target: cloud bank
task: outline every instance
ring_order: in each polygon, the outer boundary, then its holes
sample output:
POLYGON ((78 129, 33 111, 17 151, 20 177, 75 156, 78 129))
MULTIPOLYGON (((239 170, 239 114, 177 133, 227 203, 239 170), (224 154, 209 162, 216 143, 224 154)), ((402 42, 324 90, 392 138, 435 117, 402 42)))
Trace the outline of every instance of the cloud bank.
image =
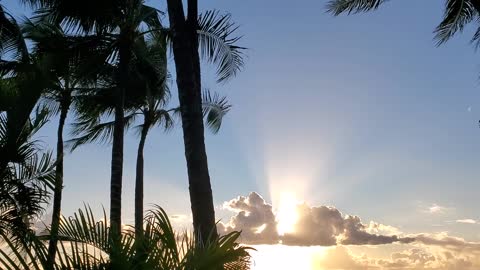
POLYGON ((246 196, 241 196, 225 203, 223 207, 237 213, 226 223, 218 223, 218 231, 222 233, 227 233, 234 230, 242 230, 242 239, 245 243, 252 244, 266 244, 281 243, 286 245, 301 246, 332 246, 340 244, 345 245, 374 245, 389 244, 397 242, 406 243, 414 242, 414 238, 397 236, 398 230, 393 227, 373 222, 366 224, 362 223, 360 217, 351 215, 343 215, 336 207, 324 206, 313 207, 306 204, 301 204, 297 205, 297 209, 298 219, 295 225, 294 232, 280 235, 277 230, 277 220, 272 205, 268 204, 259 194, 253 192, 246 196), (383 232, 387 234, 380 234, 377 232, 383 232))
POLYGON ((426 247, 417 247, 398 252, 392 253, 388 259, 369 258, 365 255, 359 256, 354 256, 346 246, 337 246, 327 251, 322 257, 315 259, 313 269, 332 270, 357 270, 370 269, 393 270, 417 270, 421 269, 428 270, 475 270, 480 269, 480 262, 478 257, 473 254, 463 253, 458 253, 442 250, 437 250, 426 247))
MULTIPOLYGON (((310 206, 304 203, 296 206, 298 219, 292 232, 280 235, 277 229, 277 219, 273 207, 258 194, 253 192, 246 196, 240 196, 225 203, 224 207, 236 214, 227 222, 218 224, 219 233, 225 233, 235 230, 242 230, 242 242, 249 244, 279 244, 294 246, 321 246, 330 247, 323 256, 316 258, 314 264, 323 270, 337 270, 346 269, 350 270, 371 269, 398 270, 417 269, 440 270, 480 270, 480 243, 466 241, 465 239, 451 236, 446 233, 429 234, 425 233, 406 235, 394 227, 375 222, 363 223, 359 216, 342 214, 339 210, 331 206, 310 206), (404 244, 405 250, 391 253, 390 258, 371 258, 364 254, 360 256, 354 255, 350 252, 349 247, 366 245, 373 246, 389 244, 404 244)), ((475 220, 466 219, 455 221, 459 223, 476 224, 475 220)))

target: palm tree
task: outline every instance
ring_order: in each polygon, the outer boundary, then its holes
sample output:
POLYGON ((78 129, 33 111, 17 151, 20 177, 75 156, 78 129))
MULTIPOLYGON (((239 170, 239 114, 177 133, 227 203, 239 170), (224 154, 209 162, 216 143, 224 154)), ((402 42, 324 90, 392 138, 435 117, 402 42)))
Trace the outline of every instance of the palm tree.
MULTIPOLYGON (((126 106, 130 112, 125 118, 126 128, 130 127, 137 116, 141 115, 143 119, 142 123, 136 127, 140 136, 137 155, 135 186, 135 227, 138 234, 137 237, 141 237, 143 232, 143 225, 144 213, 143 209, 144 175, 144 148, 148 133, 154 126, 162 126, 165 131, 173 127, 175 116, 179 114, 181 108, 177 107, 166 109, 165 106, 168 102, 168 92, 166 83, 162 83, 157 90, 153 92, 145 90, 146 97, 140 97, 143 103, 132 102, 126 106)), ((112 132, 114 121, 101 122, 101 120, 110 116, 114 104, 102 103, 98 102, 101 100, 108 102, 108 99, 101 98, 93 100, 89 99, 98 104, 105 107, 100 110, 95 106, 86 105, 84 99, 84 104, 79 105, 81 114, 78 122, 74 124, 75 127, 72 133, 76 138, 70 140, 72 150, 84 144, 92 142, 111 142, 112 138, 112 132)), ((205 90, 202 95, 202 100, 203 114, 206 124, 213 133, 217 133, 221 126, 223 117, 230 110, 230 106, 225 98, 217 94, 213 94, 209 91, 205 90)), ((129 97, 128 100, 133 101, 129 97)))
MULTIPOLYGON (((439 45, 444 43, 457 33, 462 31, 466 25, 479 19, 480 9, 480 1, 476 0, 445 0, 445 10, 443 18, 439 25, 436 28, 434 32, 439 45)), ((330 0, 327 5, 327 11, 336 16, 345 13, 349 14, 353 13, 364 12, 378 9, 387 0, 330 0)), ((478 46, 480 39, 480 27, 479 27, 471 40, 478 46)))
MULTIPOLYGON (((10 151, 6 153, 4 158, 9 160, 4 168, 0 172, 0 234, 6 235, 11 239, 18 243, 28 243, 32 236, 32 232, 30 228, 30 220, 36 216, 40 215, 44 210, 45 205, 49 202, 50 195, 49 191, 53 189, 55 169, 54 163, 49 153, 43 153, 40 149, 37 141, 33 138, 36 133, 47 121, 49 116, 48 111, 43 108, 38 107, 34 112, 34 118, 26 123, 21 130, 16 139, 15 151, 10 151)), ((2 150, 6 146, 10 132, 9 127, 9 119, 12 115, 11 111, 0 112, 0 147, 2 150)))
MULTIPOLYGON (((237 27, 230 21, 230 15, 225 15, 221 16, 215 11, 209 11, 198 18, 199 26, 197 30, 201 56, 208 61, 218 65, 217 73, 219 82, 223 82, 232 77, 239 71, 243 64, 242 54, 241 52, 244 48, 235 45, 239 38, 232 37, 237 27)), ((106 123, 99 125, 99 122, 93 124, 87 118, 82 119, 83 122, 92 124, 89 128, 83 128, 81 129, 91 131, 102 140, 110 136, 103 136, 99 129, 100 127, 105 126, 111 133, 112 127, 106 123)), ((165 33, 168 41, 174 40, 175 35, 173 29, 153 29, 149 34, 158 39, 165 33)), ((89 136, 81 136, 77 141, 79 146, 82 141, 86 142, 90 141, 89 136)), ((202 135, 203 133, 203 116, 202 99, 200 96, 200 113, 202 124, 202 135)), ((135 59, 141 59, 141 50, 134 49, 135 53, 135 59)), ((198 189, 190 189, 195 198, 199 198, 199 194, 194 191, 198 189)), ((165 46, 159 46, 157 50, 165 54, 165 46)), ((195 207, 191 208, 197 210, 203 208, 194 203, 195 207)), ((141 44, 141 39, 137 39, 136 45, 141 44)), ((127 98, 129 103, 136 98, 127 98)), ((194 216, 198 216, 199 211, 194 211, 194 216)), ((193 174, 189 173, 191 179, 195 178, 193 174)), ((138 88, 134 88, 136 92, 141 92, 138 88)), ((194 221, 194 226, 198 227, 196 221, 194 221)), ((144 70, 135 75, 141 75, 144 70)), ((92 119, 99 119, 98 115, 92 119)), ((123 119, 132 119, 130 116, 123 119)), ((137 198, 141 197, 139 191, 137 198)), ((138 190, 142 190, 139 184, 138 190)), ((203 235, 204 239, 209 235, 203 235)), ((148 61, 149 57, 143 58, 148 61)), ((124 123, 125 127, 129 123, 124 123)), ((213 211, 213 201, 211 210, 213 211)), ((137 213, 141 213, 143 211, 137 211, 137 213)), ((183 111, 182 114, 181 112, 183 122, 183 111)), ((132 76, 130 74, 130 82, 132 76)), ((126 93, 127 97, 130 94, 126 93)), ((210 211, 206 208, 205 211, 210 211)))
MULTIPOLYGON (((173 48, 177 69, 177 78, 185 142, 186 155, 194 220, 194 226, 203 230, 203 237, 206 238, 207 232, 215 230, 213 204, 204 143, 201 98, 200 71, 198 45, 204 44, 202 52, 207 59, 218 64, 219 81, 223 81, 235 75, 243 63, 240 52, 242 48, 233 45, 239 39, 230 37, 236 28, 229 21, 229 16, 219 16, 215 12, 207 13, 204 17, 203 24, 214 32, 205 32, 200 26, 196 5, 189 5, 189 10, 196 10, 188 13, 188 24, 194 27, 189 30, 192 35, 186 35, 186 21, 179 11, 182 5, 181 1, 168 1, 169 11, 173 6, 173 11, 168 13, 178 19, 171 19, 170 37, 173 42, 173 48), (189 52, 188 48, 194 48, 194 52, 189 52), (184 23, 174 23, 178 20, 184 23), (194 63, 195 68, 189 64, 194 63)), ((136 40, 146 34, 164 30, 158 18, 158 11, 143 4, 142 0, 85 0, 81 5, 73 6, 62 0, 24 0, 44 8, 36 13, 43 14, 58 23, 62 23, 71 29, 81 30, 85 33, 105 37, 106 44, 104 48, 107 53, 99 55, 99 59, 103 57, 106 63, 118 63, 118 70, 116 78, 116 93, 115 124, 113 132, 110 217, 114 229, 120 230, 121 218, 121 193, 123 154, 123 143, 125 94, 128 87, 128 69, 133 58, 132 47, 136 40), (141 25, 146 25, 148 29, 141 31, 141 25)))
POLYGON ((99 58, 105 63, 116 63, 118 67, 115 77, 115 107, 114 111, 115 123, 113 131, 111 174, 110 209, 110 221, 112 225, 112 233, 119 237, 121 229, 121 204, 123 161, 124 121, 125 94, 129 87, 129 70, 133 57, 133 47, 137 39, 142 37, 154 29, 160 29, 159 11, 144 4, 143 0, 123 0, 119 1, 107 0, 90 0, 84 1, 79 5, 75 5, 59 0, 29 0, 30 3, 44 8, 39 13, 58 24, 62 23, 73 31, 80 30, 85 34, 90 34, 105 38, 104 53, 99 58))
MULTIPOLYGON (((143 215, 144 169, 143 152, 148 132, 153 126, 162 125, 166 131, 173 126, 172 114, 180 112, 179 108, 164 109, 169 100, 169 91, 167 81, 168 73, 167 66, 166 35, 156 35, 148 42, 138 42, 140 46, 136 46, 136 70, 140 71, 138 75, 142 80, 146 82, 144 91, 145 95, 141 97, 142 101, 138 110, 143 117, 143 124, 138 126, 140 137, 137 156, 135 190, 135 228, 140 237, 143 231, 143 215)), ((203 113, 206 119, 206 123, 211 129, 212 133, 217 133, 220 127, 223 117, 228 111, 230 107, 225 97, 221 97, 217 94, 212 95, 209 91, 204 91, 202 99, 202 103, 203 113)))
POLYGON ((50 85, 50 81, 48 77, 48 65, 44 58, 30 53, 24 36, 21 27, 14 18, 0 6, 0 75, 2 79, 1 89, 2 103, 0 107, 0 111, 4 111, 8 113, 7 129, 8 133, 2 146, 0 160, 0 171, 6 169, 10 158, 16 154, 17 148, 17 138, 23 132, 24 126, 29 120, 30 115, 37 103, 43 90, 50 85))
POLYGON ((34 44, 34 49, 36 54, 43 55, 51 64, 51 73, 52 84, 44 93, 44 103, 50 106, 52 111, 60 114, 57 131, 56 165, 55 174, 55 183, 53 197, 53 207, 50 234, 51 238, 49 242, 48 252, 50 269, 53 269, 53 265, 56 256, 58 239, 57 238, 60 221, 63 181, 64 140, 63 137, 65 122, 72 103, 74 92, 80 81, 78 72, 80 64, 85 61, 86 55, 89 55, 91 47, 95 45, 81 37, 75 37, 66 35, 61 28, 45 21, 39 21, 35 23, 27 19, 23 27, 23 31, 26 35, 34 44))
POLYGON ((229 16, 219 16, 214 12, 206 13, 203 17, 199 17, 197 0, 187 0, 187 17, 185 14, 182 0, 167 0, 168 14, 172 33, 173 51, 176 68, 177 87, 181 111, 182 126, 189 184, 191 206, 195 233, 202 239, 211 239, 210 235, 217 235, 212 192, 205 146, 201 91, 200 58, 199 48, 208 57, 218 64, 219 82, 234 76, 242 66, 241 48, 234 45, 238 38, 231 38, 231 34, 237 29, 229 22, 229 16), (218 33, 223 33, 221 40, 205 34, 202 30, 206 28, 213 28, 218 33))
POLYGON ((50 66, 44 57, 29 52, 25 37, 20 26, 14 18, 0 6, 0 51, 1 55, 0 64, 0 98, 0 157, 0 231, 8 230, 17 240, 29 236, 29 220, 32 216, 37 215, 44 209, 44 203, 48 202, 49 194, 49 188, 53 188, 53 164, 49 153, 41 153, 39 146, 32 137, 45 122, 48 116, 48 111, 38 107, 34 110, 42 92, 51 85, 50 74, 50 66), (30 120, 31 114, 35 114, 34 118, 30 120))

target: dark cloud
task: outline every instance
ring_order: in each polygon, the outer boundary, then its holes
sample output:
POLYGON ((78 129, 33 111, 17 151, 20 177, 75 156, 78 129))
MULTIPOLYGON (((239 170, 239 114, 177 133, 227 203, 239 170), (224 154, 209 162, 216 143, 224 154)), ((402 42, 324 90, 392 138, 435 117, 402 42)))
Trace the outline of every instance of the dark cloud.
POLYGON ((388 244, 397 242, 406 243, 410 243, 415 240, 412 238, 401 238, 396 235, 390 235, 388 236, 384 235, 374 234, 367 232, 367 226, 363 224, 358 216, 347 216, 344 221, 344 233, 340 242, 341 244, 348 245, 377 245, 388 244))
POLYGON ((282 238, 283 243, 288 245, 309 246, 317 245, 324 246, 331 246, 337 244, 337 237, 344 232, 344 219, 339 211, 335 208, 326 206, 312 207, 305 204, 297 205, 298 220, 295 226, 294 233, 285 234, 282 238))
POLYGON ((297 206, 298 219, 295 225, 294 232, 283 235, 278 235, 276 218, 271 205, 266 202, 259 194, 252 192, 246 197, 242 196, 225 203, 226 208, 237 213, 227 224, 219 223, 218 227, 220 232, 229 232, 233 230, 241 230, 243 241, 250 244, 268 244, 281 242, 286 245, 307 246, 331 246, 339 244, 348 245, 375 245, 388 244, 397 242, 408 243, 412 242, 413 238, 401 238, 396 235, 384 235, 373 233, 371 231, 377 231, 381 228, 394 228, 392 227, 372 222, 368 225, 363 224, 358 216, 343 215, 338 209, 328 206, 324 206, 312 207, 306 204, 301 204, 297 206))

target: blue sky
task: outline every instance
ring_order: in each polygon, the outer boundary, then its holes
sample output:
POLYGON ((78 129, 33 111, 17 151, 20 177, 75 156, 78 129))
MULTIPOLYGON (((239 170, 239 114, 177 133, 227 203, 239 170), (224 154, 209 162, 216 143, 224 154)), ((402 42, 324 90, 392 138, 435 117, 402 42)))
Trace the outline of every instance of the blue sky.
MULTIPOLYGON (((457 219, 478 219, 480 160, 480 116, 479 67, 475 51, 469 43, 472 31, 468 30, 437 49, 432 32, 442 16, 442 4, 431 1, 390 1, 375 13, 335 17, 325 13, 325 1, 303 0, 301 4, 283 0, 242 1, 222 0, 200 1, 201 9, 214 9, 232 13, 233 19, 240 25, 241 45, 249 48, 244 72, 225 85, 216 85, 211 67, 205 66, 203 86, 227 95, 233 107, 218 135, 207 135, 207 150, 216 205, 256 190, 269 201, 275 201, 277 186, 297 192, 298 198, 312 205, 319 204, 335 205, 340 210, 401 228, 405 232, 453 232, 472 241, 480 240, 478 225, 456 224, 457 219), (440 215, 432 215, 425 212, 435 204, 443 208, 440 215)), ((189 213, 186 173, 180 129, 167 134, 155 129, 148 139, 146 150, 146 203, 159 203, 172 213, 189 213)), ((84 202, 108 207, 110 147, 85 146, 66 157, 64 213, 70 213, 84 202)), ((132 135, 126 138, 124 193, 124 215, 131 218, 133 213, 133 186, 137 138, 132 135)), ((44 131, 44 141, 53 146, 55 125, 44 131)), ((14 14, 18 9, 13 0, 2 1, 14 14)), ((149 1, 155 6, 165 10, 163 2, 149 1)), ((227 214, 219 210, 219 218, 228 218, 227 214)))

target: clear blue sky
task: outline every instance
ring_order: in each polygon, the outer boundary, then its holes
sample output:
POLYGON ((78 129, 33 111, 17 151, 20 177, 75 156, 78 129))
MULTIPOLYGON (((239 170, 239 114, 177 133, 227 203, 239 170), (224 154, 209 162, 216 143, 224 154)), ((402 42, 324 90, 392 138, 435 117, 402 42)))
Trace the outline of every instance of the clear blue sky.
MULTIPOLYGON (((360 215, 367 220, 377 220, 413 231, 432 229, 440 224, 443 230, 451 230, 448 220, 467 218, 479 219, 480 131, 477 123, 480 118, 479 61, 469 41, 471 30, 436 49, 432 31, 441 18, 442 4, 436 1, 390 1, 375 13, 335 18, 325 13, 325 1, 305 0, 296 3, 283 0, 242 1, 224 0, 199 1, 202 10, 214 8, 230 13, 240 26, 239 33, 244 36, 240 43, 249 48, 245 69, 237 78, 224 85, 216 85, 209 69, 204 74, 204 86, 226 95, 234 106, 218 135, 207 135, 207 149, 216 205, 237 196, 256 190, 269 200, 276 170, 292 174, 290 185, 294 190, 306 170, 310 171, 308 188, 300 198, 312 204, 331 204, 346 212, 360 215), (435 204, 452 210, 447 216, 435 217, 424 215, 418 210, 435 204)), ((185 163, 180 129, 166 134, 154 129, 148 140, 146 150, 146 203, 159 203, 172 213, 189 213, 185 163)), ((108 208, 109 196, 110 147, 93 145, 82 148, 66 157, 64 208, 66 215, 81 206, 83 201, 95 206, 103 204, 108 208)), ((124 215, 133 217, 133 186, 137 138, 131 134, 126 140, 124 191, 124 215)), ((471 227, 455 227, 457 234, 474 240, 480 237, 471 227)), ((54 147, 55 124, 43 133, 43 140, 54 147)), ((15 0, 2 1, 14 14, 19 13, 15 0)), ((164 1, 149 1, 164 10, 164 1)))

